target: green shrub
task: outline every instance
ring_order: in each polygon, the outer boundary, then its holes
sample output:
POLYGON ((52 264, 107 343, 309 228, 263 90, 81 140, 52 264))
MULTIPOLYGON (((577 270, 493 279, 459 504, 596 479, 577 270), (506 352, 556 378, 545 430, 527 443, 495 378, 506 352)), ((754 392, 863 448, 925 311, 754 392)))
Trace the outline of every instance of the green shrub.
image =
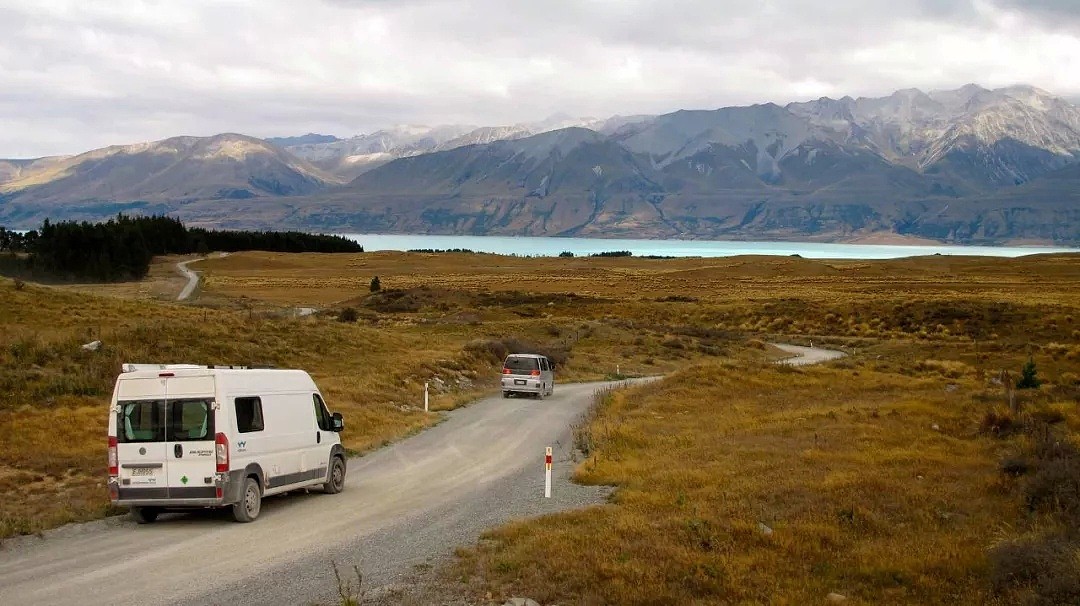
POLYGON ((1041 383, 1037 376, 1037 371, 1036 364, 1031 356, 1022 368, 1021 377, 1015 386, 1019 389, 1037 389, 1041 383))

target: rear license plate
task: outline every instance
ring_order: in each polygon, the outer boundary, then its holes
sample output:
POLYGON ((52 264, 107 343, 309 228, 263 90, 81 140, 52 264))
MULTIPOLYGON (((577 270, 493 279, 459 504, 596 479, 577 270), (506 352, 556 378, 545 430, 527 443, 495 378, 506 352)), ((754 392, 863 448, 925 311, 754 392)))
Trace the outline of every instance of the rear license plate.
POLYGON ((153 468, 134 468, 130 471, 132 476, 153 476, 153 468))
POLYGON ((522 386, 527 384, 526 380, 515 379, 514 382, 515 385, 522 385, 522 386))

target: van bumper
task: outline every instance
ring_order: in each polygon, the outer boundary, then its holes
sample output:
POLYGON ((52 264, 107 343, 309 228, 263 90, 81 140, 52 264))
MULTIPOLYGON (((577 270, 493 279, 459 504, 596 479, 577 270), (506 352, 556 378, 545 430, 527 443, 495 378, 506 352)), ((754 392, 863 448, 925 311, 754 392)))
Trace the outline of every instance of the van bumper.
POLYGON ((516 385, 513 379, 505 378, 501 380, 501 389, 505 392, 528 393, 540 393, 543 389, 541 381, 531 378, 526 380, 526 385, 516 385))
POLYGON ((243 484, 243 470, 215 475, 215 484, 186 487, 133 487, 119 485, 117 478, 110 478, 109 489, 112 504, 119 506, 137 507, 190 508, 220 507, 239 502, 243 484))

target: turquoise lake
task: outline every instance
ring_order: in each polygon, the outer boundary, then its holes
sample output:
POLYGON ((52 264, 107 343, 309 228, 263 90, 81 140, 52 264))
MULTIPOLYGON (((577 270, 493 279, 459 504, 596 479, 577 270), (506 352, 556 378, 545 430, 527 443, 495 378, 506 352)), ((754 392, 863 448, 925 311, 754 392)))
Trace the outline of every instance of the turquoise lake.
POLYGON ((479 252, 507 255, 552 257, 567 251, 582 256, 609 251, 631 251, 634 256, 719 257, 742 255, 799 255, 806 258, 827 259, 885 259, 938 254, 1001 257, 1016 257, 1034 254, 1062 252, 1080 252, 1080 249, 1057 247, 1015 247, 924 245, 875 245, 787 242, 622 239, 597 239, 575 238, 429 235, 354 234, 339 234, 359 242, 368 251, 405 251, 419 249, 466 249, 479 252))

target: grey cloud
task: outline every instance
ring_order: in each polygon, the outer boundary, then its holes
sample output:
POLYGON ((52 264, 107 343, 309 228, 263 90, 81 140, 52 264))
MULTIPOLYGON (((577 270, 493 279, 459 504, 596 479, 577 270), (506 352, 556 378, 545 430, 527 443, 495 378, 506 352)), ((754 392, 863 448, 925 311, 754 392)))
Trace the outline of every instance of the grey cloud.
POLYGON ((999 7, 1017 12, 1030 18, 1036 19, 1054 29, 1075 29, 1080 28, 1080 3, 1076 0, 994 0, 995 4, 999 7))
POLYGON ((345 136, 399 123, 503 124, 538 119, 555 112, 603 116, 839 95, 884 94, 902 87, 941 88, 973 81, 991 86, 1025 81, 1067 95, 1080 95, 1080 77, 1056 62, 1080 45, 1080 37, 1048 25, 1045 16, 1069 3, 959 0, 757 0, 325 0, 316 3, 264 0, 170 3, 118 0, 108 2, 6 0, 0 13, 0 157, 79 152, 97 146, 190 134, 236 131, 259 136, 296 134, 313 130, 345 136), (1025 16, 1029 28, 1013 40, 996 22, 1006 9, 1025 16), (1040 47, 1042 32, 1058 31, 1054 46, 1040 47))

